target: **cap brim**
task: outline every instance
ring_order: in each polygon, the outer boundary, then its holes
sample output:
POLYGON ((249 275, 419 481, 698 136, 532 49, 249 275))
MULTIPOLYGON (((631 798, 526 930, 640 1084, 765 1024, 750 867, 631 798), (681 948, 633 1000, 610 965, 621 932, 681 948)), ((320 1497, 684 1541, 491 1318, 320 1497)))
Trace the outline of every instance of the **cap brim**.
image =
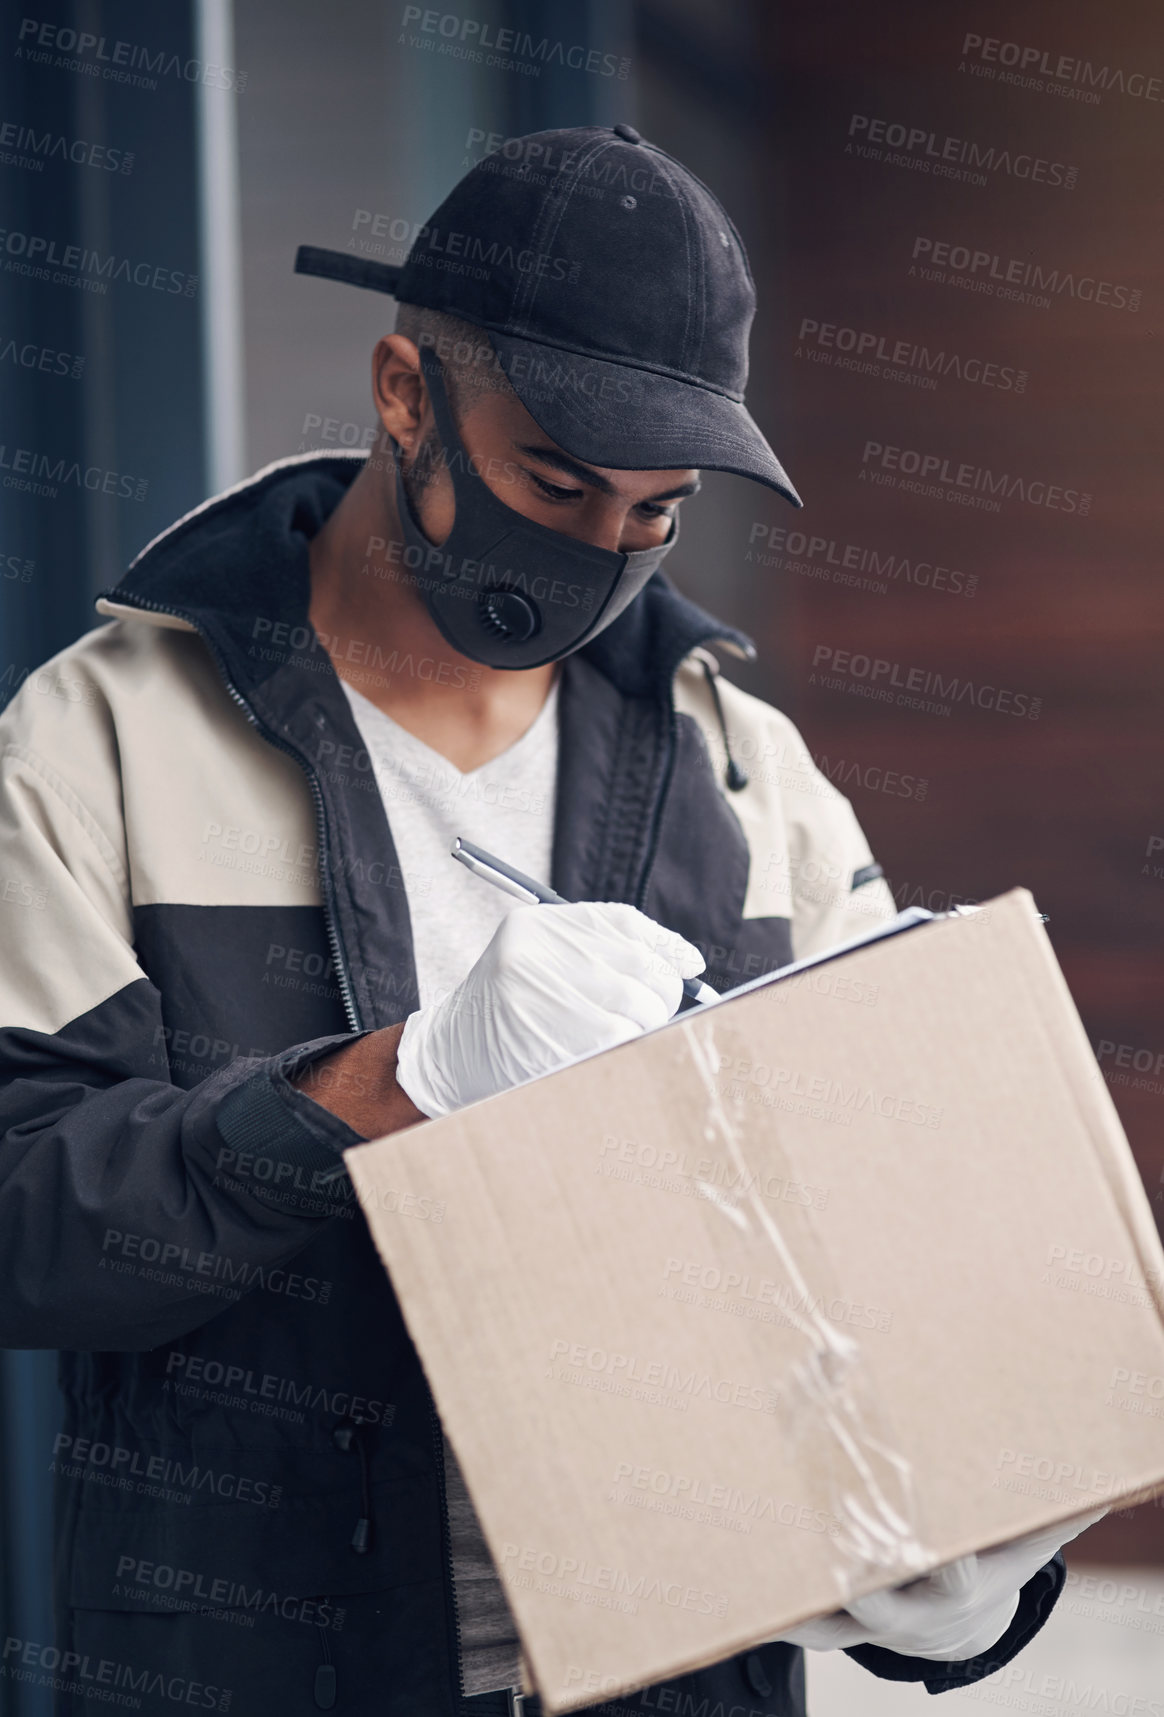
POLYGON ((630 365, 584 355, 490 330, 489 336, 512 388, 540 428, 564 451, 586 463, 619 469, 662 470, 694 468, 729 472, 753 479, 777 491, 799 509, 803 504, 784 469, 744 405, 695 384, 630 365))

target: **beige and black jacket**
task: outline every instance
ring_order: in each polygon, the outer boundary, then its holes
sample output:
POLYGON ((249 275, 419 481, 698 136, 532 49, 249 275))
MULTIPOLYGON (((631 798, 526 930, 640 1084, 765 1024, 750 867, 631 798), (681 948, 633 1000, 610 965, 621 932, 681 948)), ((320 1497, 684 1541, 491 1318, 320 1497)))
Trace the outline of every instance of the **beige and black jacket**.
MULTIPOLYGON (((336 1153, 357 1136, 288 1083, 288 1072, 339 1041, 402 1020, 417 1004, 408 893, 440 882, 402 875, 374 775, 331 662, 308 623, 308 541, 357 471, 358 457, 311 456, 281 463, 188 516, 148 547, 99 607, 108 620, 29 677, 0 720, 0 1343, 61 1350, 66 1419, 57 1447, 59 1647, 233 1689, 233 1715, 323 1708, 335 1681, 338 1710, 444 1717, 461 1710, 437 1419, 420 1365, 336 1153)), ((551 884, 566 897, 629 901, 699 945, 720 991, 844 939, 895 909, 848 802, 818 773, 786 718, 715 675, 704 651, 749 653, 751 642, 685 599, 659 574, 622 617, 561 667, 561 743, 551 884)), ((780 1717, 803 1710, 799 1653, 771 1646, 758 1672, 734 1660, 702 1681, 780 1717)), ((975 1675, 882 1652, 869 1667, 946 1687, 975 1675)))

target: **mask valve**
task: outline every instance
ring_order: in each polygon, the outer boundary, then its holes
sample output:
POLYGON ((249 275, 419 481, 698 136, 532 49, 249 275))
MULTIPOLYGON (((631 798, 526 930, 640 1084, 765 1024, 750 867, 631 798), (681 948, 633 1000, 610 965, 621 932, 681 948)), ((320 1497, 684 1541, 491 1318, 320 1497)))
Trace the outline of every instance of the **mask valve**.
POLYGON ((480 599, 479 612, 483 625, 493 636, 513 642, 523 642, 532 637, 538 626, 538 617, 531 603, 518 593, 496 589, 484 594, 480 599))

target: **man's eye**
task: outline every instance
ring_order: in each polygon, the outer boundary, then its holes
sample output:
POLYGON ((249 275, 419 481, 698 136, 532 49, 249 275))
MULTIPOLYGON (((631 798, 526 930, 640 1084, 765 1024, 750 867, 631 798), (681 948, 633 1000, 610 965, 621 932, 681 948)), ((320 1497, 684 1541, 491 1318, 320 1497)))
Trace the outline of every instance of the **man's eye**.
POLYGON ((654 503, 644 502, 639 504, 637 510, 644 516, 651 519, 663 517, 670 518, 674 516, 672 508, 654 503))
POLYGON ((546 497, 556 501, 565 501, 576 498, 581 494, 581 490, 562 487, 551 483, 542 478, 535 473, 529 472, 529 476, 546 497))

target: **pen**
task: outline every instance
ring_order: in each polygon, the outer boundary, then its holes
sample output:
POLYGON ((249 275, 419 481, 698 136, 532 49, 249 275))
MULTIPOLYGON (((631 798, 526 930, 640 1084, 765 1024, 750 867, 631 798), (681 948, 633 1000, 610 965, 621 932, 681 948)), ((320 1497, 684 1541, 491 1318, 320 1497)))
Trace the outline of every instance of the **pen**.
MULTIPOLYGON (((568 904, 562 896, 471 842, 457 836, 451 849, 451 855, 473 873, 527 904, 568 904)), ((694 1001, 708 1003, 720 1000, 718 992, 697 978, 687 978, 683 980, 683 992, 694 1001)))

